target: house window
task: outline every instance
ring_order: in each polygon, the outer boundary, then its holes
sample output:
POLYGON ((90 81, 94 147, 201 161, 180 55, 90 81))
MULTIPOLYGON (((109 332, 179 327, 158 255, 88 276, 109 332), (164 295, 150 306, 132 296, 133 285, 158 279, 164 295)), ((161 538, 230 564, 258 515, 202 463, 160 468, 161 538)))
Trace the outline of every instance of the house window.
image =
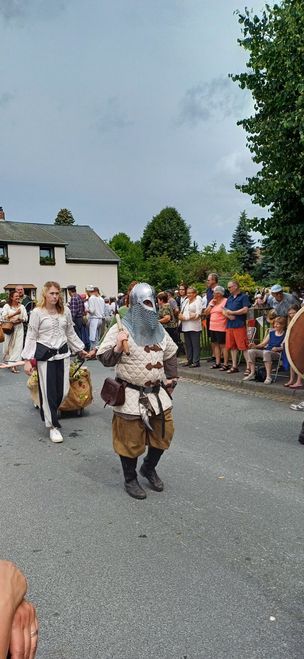
POLYGON ((52 247, 40 247, 40 264, 43 265, 55 265, 55 259, 54 248, 52 247))
POLYGON ((0 264, 3 263, 7 264, 9 262, 7 245, 5 244, 0 244, 0 264))

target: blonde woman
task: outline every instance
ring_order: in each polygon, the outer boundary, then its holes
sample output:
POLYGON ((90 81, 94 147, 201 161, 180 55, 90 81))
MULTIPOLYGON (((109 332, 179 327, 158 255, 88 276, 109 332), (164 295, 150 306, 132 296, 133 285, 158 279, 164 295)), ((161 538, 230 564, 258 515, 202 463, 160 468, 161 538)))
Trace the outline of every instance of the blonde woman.
POLYGON ((62 401, 69 391, 69 370, 71 353, 78 353, 80 357, 88 356, 84 349, 84 344, 77 335, 74 329, 71 313, 69 309, 64 307, 60 286, 57 282, 49 281, 44 285, 40 302, 31 314, 24 348, 21 356, 25 361, 24 370, 27 375, 31 375, 33 368, 31 360, 35 359, 37 363, 38 380, 41 417, 50 432, 51 442, 58 443, 64 441, 59 429, 61 427, 58 418, 58 409, 62 401))

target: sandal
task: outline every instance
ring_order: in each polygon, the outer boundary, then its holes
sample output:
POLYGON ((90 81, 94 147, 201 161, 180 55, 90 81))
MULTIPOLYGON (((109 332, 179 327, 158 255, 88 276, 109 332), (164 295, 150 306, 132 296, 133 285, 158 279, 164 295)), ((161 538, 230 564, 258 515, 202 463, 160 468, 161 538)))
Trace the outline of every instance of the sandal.
POLYGON ((247 368, 244 372, 244 376, 250 375, 251 373, 252 372, 248 369, 247 368))
POLYGON ((220 369, 220 371, 227 371, 229 370, 229 366, 227 365, 222 365, 220 369))
POLYGON ((236 367, 230 367, 232 368, 228 369, 227 373, 232 374, 240 372, 238 371, 240 370, 236 367))
POLYGON ((219 369, 221 366, 221 364, 214 364, 209 368, 214 369, 219 369))

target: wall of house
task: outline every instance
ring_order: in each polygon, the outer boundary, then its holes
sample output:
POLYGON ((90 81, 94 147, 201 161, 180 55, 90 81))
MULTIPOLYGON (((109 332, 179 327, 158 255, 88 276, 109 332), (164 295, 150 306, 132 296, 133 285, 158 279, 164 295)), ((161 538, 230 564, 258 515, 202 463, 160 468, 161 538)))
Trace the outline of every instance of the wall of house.
POLYGON ((100 288, 101 293, 110 296, 116 296, 118 291, 118 269, 117 264, 96 264, 82 263, 78 264, 65 262, 65 247, 54 247, 56 265, 40 265, 40 257, 39 246, 16 245, 8 244, 8 250, 9 264, 0 263, 0 292, 3 292, 3 288, 6 284, 13 283, 21 284, 25 283, 35 285, 39 292, 46 281, 51 280, 58 281, 63 289, 70 284, 75 284, 79 292, 84 292, 86 286, 91 284, 96 285, 100 288))

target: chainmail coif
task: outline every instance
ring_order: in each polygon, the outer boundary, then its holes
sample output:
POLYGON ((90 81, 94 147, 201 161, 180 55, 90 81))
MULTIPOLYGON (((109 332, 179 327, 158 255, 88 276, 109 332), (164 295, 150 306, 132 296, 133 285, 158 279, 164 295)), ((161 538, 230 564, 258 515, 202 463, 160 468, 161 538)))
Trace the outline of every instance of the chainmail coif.
POLYGON ((142 346, 158 344, 164 339, 165 331, 159 321, 156 312, 151 308, 144 307, 139 302, 129 308, 123 320, 123 324, 127 329, 137 345, 142 346))

